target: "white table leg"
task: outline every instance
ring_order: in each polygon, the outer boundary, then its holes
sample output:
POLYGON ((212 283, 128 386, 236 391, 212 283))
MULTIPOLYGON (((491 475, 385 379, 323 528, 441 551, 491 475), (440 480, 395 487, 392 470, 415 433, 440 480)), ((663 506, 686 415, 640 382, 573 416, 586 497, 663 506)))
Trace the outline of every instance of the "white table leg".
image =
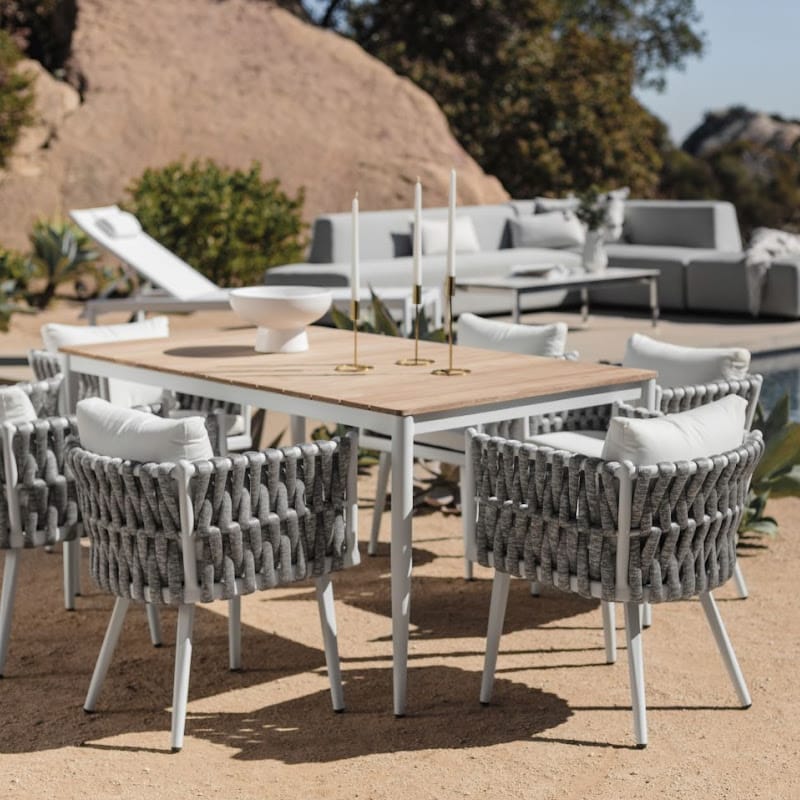
POLYGON ((519 324, 521 320, 521 301, 522 295, 520 291, 514 290, 513 321, 514 323, 519 324))
POLYGON ((306 418, 302 416, 292 415, 290 418, 290 430, 291 444, 294 445, 305 442, 306 434, 306 418))
POLYGON ((408 643, 409 634, 412 555, 413 475, 413 436, 414 422, 413 417, 397 416, 392 436, 392 504, 391 569, 394 712, 396 716, 404 716, 406 705, 408 643))
POLYGON ((585 285, 580 288, 580 293, 581 311, 582 321, 584 324, 588 322, 589 314, 589 296, 588 289, 585 285))

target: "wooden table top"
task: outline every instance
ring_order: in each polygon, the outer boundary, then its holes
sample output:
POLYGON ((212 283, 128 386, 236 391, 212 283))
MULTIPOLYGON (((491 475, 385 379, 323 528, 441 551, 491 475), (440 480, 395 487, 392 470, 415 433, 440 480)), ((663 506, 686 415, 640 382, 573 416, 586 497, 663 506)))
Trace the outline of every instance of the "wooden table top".
POLYGON ((65 353, 102 359, 112 363, 216 381, 228 385, 257 389, 402 416, 453 411, 483 405, 633 384, 657 377, 653 371, 513 354, 458 346, 454 347, 454 366, 472 369, 470 374, 462 376, 436 376, 431 369, 448 366, 448 345, 420 341, 420 356, 436 359, 434 366, 398 366, 396 360, 413 356, 412 340, 359 333, 359 361, 375 368, 366 374, 343 374, 335 371, 336 364, 353 362, 353 332, 314 326, 308 328, 310 347, 305 353, 265 354, 254 351, 255 328, 241 328, 182 332, 164 339, 135 340, 64 348, 65 353))

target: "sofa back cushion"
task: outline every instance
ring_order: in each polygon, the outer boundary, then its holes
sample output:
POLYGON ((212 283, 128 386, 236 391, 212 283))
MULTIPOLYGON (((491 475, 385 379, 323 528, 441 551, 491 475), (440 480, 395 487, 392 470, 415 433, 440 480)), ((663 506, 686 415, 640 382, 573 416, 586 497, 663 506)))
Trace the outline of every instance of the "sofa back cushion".
POLYGON ((559 357, 564 355, 567 333, 567 325, 561 322, 545 325, 524 325, 486 319, 470 313, 462 313, 458 319, 458 345, 531 355, 536 355, 552 357, 559 357))
POLYGON ((628 200, 625 204, 624 240, 634 244, 675 246, 714 249, 729 251, 741 251, 742 243, 734 206, 728 202, 707 201, 642 200, 628 200))
MULTIPOLYGON (((362 261, 387 259, 412 255, 411 227, 414 212, 410 209, 361 212, 359 217, 360 255, 362 261)), ((352 217, 350 213, 321 215, 314 222, 312 230, 312 241, 308 260, 312 263, 349 263, 351 258, 352 238, 352 217)), ((482 252, 511 247, 508 220, 514 217, 514 210, 508 205, 487 205, 483 206, 462 206, 457 209, 457 216, 471 217, 482 252)), ((447 220, 447 208, 424 208, 423 220, 447 220)))
POLYGON ((165 419, 149 413, 113 405, 99 398, 90 398, 78 402, 76 411, 79 436, 83 448, 96 454, 140 462, 175 462, 182 459, 191 461, 213 458, 213 452, 203 418, 199 416, 184 417, 179 419, 165 419))
POLYGON ((701 384, 719 380, 733 380, 745 378, 750 362, 750 354, 748 350, 739 347, 723 348, 706 348, 682 346, 658 341, 641 334, 634 334, 627 342, 623 365, 627 367, 657 370, 659 385, 666 387, 701 384))
POLYGON ((621 417, 612 418, 604 443, 601 457, 608 461, 629 461, 638 466, 651 465, 663 462, 676 462, 717 455, 735 449, 741 445, 745 430, 746 401, 737 395, 728 395, 720 400, 683 412, 648 419, 621 417))
MULTIPOLYGON (((447 253, 449 242, 449 225, 447 220, 433 219, 423 219, 421 226, 421 246, 423 255, 442 255, 447 253)), ((454 222, 454 249, 456 253, 474 253, 480 251, 480 245, 475 227, 471 217, 467 216, 458 216, 454 222)))

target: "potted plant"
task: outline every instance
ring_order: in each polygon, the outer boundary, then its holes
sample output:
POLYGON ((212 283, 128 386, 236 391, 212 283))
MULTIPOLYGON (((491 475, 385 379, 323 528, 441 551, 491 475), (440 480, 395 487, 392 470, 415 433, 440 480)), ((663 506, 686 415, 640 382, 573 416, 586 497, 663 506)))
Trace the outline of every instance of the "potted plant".
POLYGON ((600 194, 596 186, 592 186, 579 195, 579 204, 575 214, 586 227, 586 235, 583 252, 582 263, 587 272, 598 272, 606 269, 608 258, 604 245, 607 228, 607 212, 608 196, 600 194))

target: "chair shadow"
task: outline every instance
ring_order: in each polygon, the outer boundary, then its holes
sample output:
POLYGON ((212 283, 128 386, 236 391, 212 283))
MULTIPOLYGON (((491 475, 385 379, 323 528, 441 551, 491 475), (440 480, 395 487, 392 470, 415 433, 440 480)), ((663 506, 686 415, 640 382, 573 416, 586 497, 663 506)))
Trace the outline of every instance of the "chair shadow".
POLYGON ((348 670, 343 674, 347 712, 334 715, 330 710, 329 692, 322 691, 241 714, 190 714, 187 720, 187 735, 235 749, 235 758, 245 760, 278 760, 287 764, 333 762, 371 754, 476 748, 517 741, 523 742, 564 723, 573 714, 566 701, 554 694, 504 679, 495 682, 503 700, 495 706, 483 707, 477 702, 481 675, 442 665, 414 669, 409 676, 412 701, 408 716, 397 720, 392 714, 388 700, 391 696, 391 669, 348 670))

